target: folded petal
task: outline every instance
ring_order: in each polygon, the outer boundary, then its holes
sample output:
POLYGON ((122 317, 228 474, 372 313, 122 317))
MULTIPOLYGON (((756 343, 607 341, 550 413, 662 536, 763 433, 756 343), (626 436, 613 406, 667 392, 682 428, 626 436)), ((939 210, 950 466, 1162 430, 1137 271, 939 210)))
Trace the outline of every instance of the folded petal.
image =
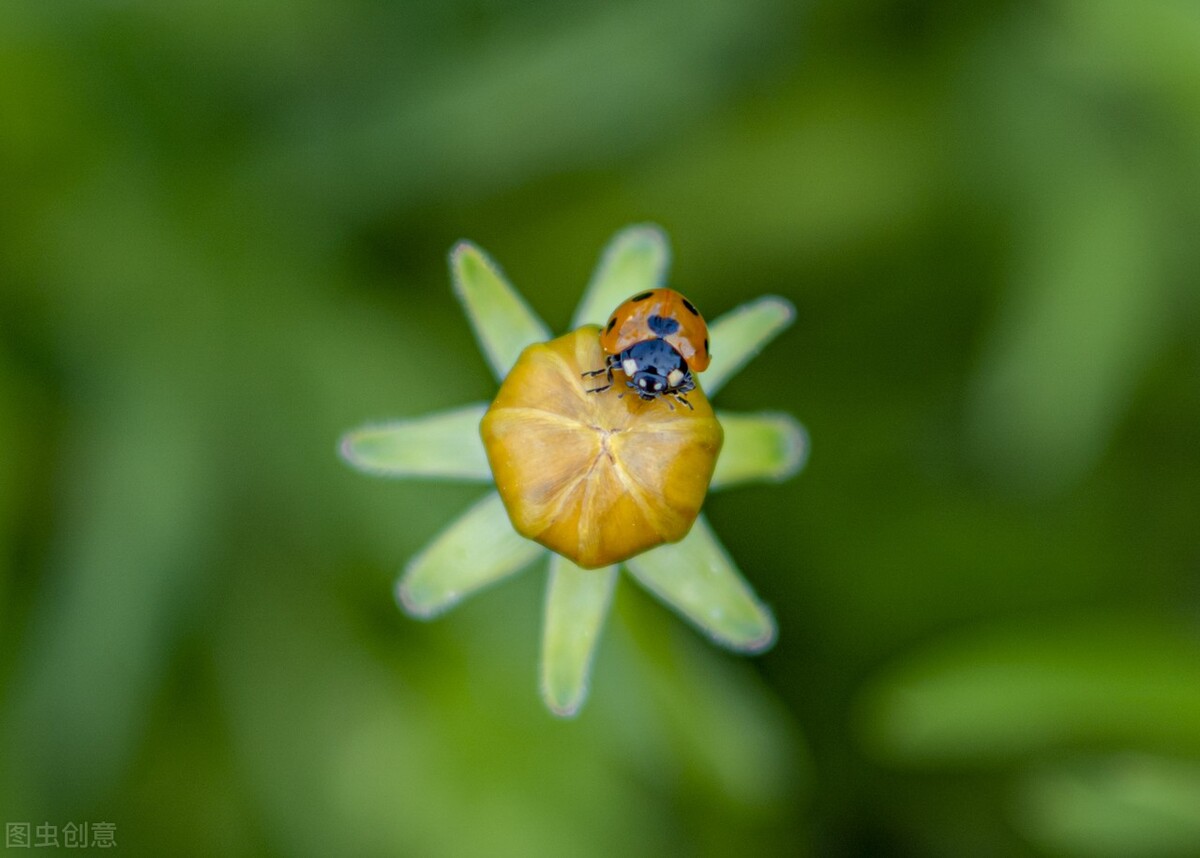
POLYGON ((712 350, 712 363, 700 378, 704 389, 710 398, 735 374, 777 335, 793 322, 796 310, 788 300, 777 296, 767 296, 743 305, 716 319, 709 327, 712 350))
POLYGON ((396 596, 402 607, 409 613, 420 618, 430 618, 444 611, 474 592, 524 568, 545 551, 542 547, 518 535, 513 529, 498 494, 491 492, 443 531, 417 556, 410 561, 397 585, 396 596))
POLYGON ((664 545, 626 561, 626 566, 636 580, 707 634, 717 643, 739 652, 761 652, 774 642, 776 631, 774 619, 769 609, 759 601, 715 536, 703 514, 696 521, 689 535, 677 543, 664 545))
POLYGON ((586 698, 592 661, 602 627, 609 610, 618 567, 612 566, 587 571, 556 554, 551 554, 550 569, 545 605, 540 672, 541 693, 546 704, 556 715, 567 717, 577 714, 586 698))
POLYGON ((360 470, 377 475, 392 477, 431 477, 490 482, 492 477, 479 433, 479 424, 487 407, 487 403, 477 403, 456 409, 414 418, 364 426, 344 434, 340 443, 340 452, 345 461, 360 470))
POLYGON ((745 414, 718 411, 717 417, 724 431, 724 442, 709 488, 713 490, 748 482, 778 482, 797 474, 806 462, 809 450, 809 439, 804 427, 789 414, 776 412, 745 414))
POLYGON ((551 336, 549 329, 510 284, 498 267, 482 249, 470 242, 464 240, 457 243, 450 253, 450 266, 455 292, 462 303, 485 355, 498 379, 503 379, 523 349, 532 343, 548 341, 551 336))
POLYGON ((653 224, 627 226, 613 237, 602 254, 572 322, 573 329, 586 324, 602 325, 615 308, 623 301, 636 293, 661 286, 665 279, 670 260, 670 250, 667 238, 661 228, 653 224))

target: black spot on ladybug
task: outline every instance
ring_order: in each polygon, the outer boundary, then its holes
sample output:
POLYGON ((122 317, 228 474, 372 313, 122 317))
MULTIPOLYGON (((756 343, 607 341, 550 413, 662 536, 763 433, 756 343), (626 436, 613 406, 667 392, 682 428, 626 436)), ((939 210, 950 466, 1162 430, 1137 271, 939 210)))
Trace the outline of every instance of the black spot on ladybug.
POLYGON ((695 307, 685 298, 682 298, 682 302, 686 309, 694 315, 698 316, 700 315, 695 307))
POLYGON ((709 342, 708 338, 705 338, 704 343, 704 350, 706 354, 709 353, 709 342))
POLYGON ((678 331, 680 327, 679 322, 673 318, 652 314, 647 319, 647 324, 651 331, 660 337, 665 337, 678 331))
POLYGON ((630 299, 630 302, 639 302, 647 299, 653 296, 654 292, 652 291, 648 291, 634 296, 630 299))
POLYGON ((606 333, 610 332, 615 326, 617 319, 614 315, 609 321, 607 327, 605 328, 606 333))

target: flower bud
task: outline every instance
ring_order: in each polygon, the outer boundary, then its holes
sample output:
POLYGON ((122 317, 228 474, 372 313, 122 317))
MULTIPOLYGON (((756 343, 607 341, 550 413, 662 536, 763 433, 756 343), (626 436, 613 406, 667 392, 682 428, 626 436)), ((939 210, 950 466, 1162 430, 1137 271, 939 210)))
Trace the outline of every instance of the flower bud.
POLYGON ((515 530, 585 568, 596 568, 619 562, 665 542, 679 541, 688 533, 701 508, 724 436, 705 394, 698 387, 687 394, 692 410, 663 396, 646 401, 624 385, 624 376, 617 372, 612 388, 595 394, 587 390, 604 384, 604 375, 583 379, 582 374, 606 365, 597 327, 587 326, 549 342, 530 346, 523 351, 481 422, 481 434, 498 490, 515 530))

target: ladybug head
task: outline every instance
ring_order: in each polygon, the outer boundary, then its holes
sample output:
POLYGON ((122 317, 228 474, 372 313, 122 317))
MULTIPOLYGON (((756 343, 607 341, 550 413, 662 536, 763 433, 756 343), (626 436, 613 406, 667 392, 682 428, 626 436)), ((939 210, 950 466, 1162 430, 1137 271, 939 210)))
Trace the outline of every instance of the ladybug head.
POLYGON ((638 394, 641 398, 649 400, 667 391, 667 378, 647 370, 635 372, 628 383, 638 394))
POLYGON ((629 379, 627 383, 641 398, 649 400, 664 394, 692 389, 690 372, 683 358, 672 346, 662 339, 652 339, 636 344, 620 354, 620 366, 629 379))

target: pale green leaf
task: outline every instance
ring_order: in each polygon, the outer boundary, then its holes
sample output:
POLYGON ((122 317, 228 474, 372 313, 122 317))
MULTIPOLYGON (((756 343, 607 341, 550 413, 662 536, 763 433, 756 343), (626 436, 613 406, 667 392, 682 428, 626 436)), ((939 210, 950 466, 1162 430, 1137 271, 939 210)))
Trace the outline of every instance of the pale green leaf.
MULTIPOLYGON (((330 610, 338 591, 332 576, 298 575, 287 553, 264 551, 253 557, 231 558, 233 574, 213 610, 211 638, 214 691, 230 724, 228 743, 239 762, 246 799, 254 802, 278 853, 296 858, 323 858, 330 853, 321 844, 337 842, 341 853, 361 855, 419 855, 430 841, 430 831, 449 824, 453 816, 441 806, 452 800, 435 775, 450 763, 435 720, 427 714, 432 702, 380 659, 364 657, 361 633, 350 612, 330 610), (406 777, 388 780, 375 767, 398 757, 406 761, 406 777), (373 815, 377 808, 360 797, 367 792, 386 795, 391 802, 390 815, 373 815), (375 742, 373 758, 360 749, 369 741, 375 742)), ((208 750, 200 746, 180 766, 207 759, 208 750)), ((201 777, 200 801, 209 801, 213 786, 201 777)), ((174 794, 190 785, 190 775, 171 788, 174 794)), ((232 854, 215 847, 210 853, 232 854)))
POLYGON ((951 637, 912 654, 870 686, 862 710, 866 739, 881 757, 911 762, 1005 762, 1016 757, 1080 742, 1111 743, 1200 751, 1200 639, 1159 619, 1140 623, 1114 617, 1052 625, 1024 625, 951 637))
POLYGON ((583 570, 557 554, 552 553, 545 605, 541 660, 541 692, 546 705, 557 715, 567 717, 576 715, 586 699, 593 655, 610 606, 617 572, 616 565, 594 570, 583 570))
POLYGON ((718 411, 717 416, 724 431, 724 441, 710 485, 713 490, 748 482, 766 481, 777 482, 788 478, 799 472, 806 462, 809 450, 809 439, 804 427, 794 418, 784 413, 764 412, 753 414, 740 414, 718 411))
POLYGON ((1016 245, 1013 284, 1006 290, 995 328, 988 337, 969 403, 972 440, 978 460, 1000 481, 1026 490, 1053 491, 1080 479, 1099 459, 1136 392, 1145 369, 1166 341, 1171 322, 1170 275, 1164 270, 1160 220, 1140 183, 1082 168, 1076 174, 1087 181, 1048 187, 1045 199, 1030 211, 1016 245))
POLYGON ((376 475, 394 477, 426 477, 449 478, 476 481, 491 481, 492 476, 479 432, 479 423, 487 408, 487 403, 477 403, 456 409, 414 418, 364 426, 346 433, 341 439, 340 450, 342 457, 355 468, 376 475))
POLYGON ((766 296, 736 308, 717 319, 709 326, 712 355, 712 362, 702 376, 703 389, 710 398, 736 373, 794 320, 796 308, 785 299, 777 296, 766 296))
MULTIPOLYGON (((669 742, 683 748, 696 781, 741 807, 799 806, 812 778, 808 749, 795 722, 778 697, 746 661, 721 657, 701 638, 676 624, 665 623, 651 599, 627 598, 628 592, 618 594, 618 609, 613 612, 613 626, 606 634, 606 672, 610 664, 622 683, 625 699, 618 704, 639 736, 631 741, 652 746, 640 754, 653 753, 669 742)), ((607 694, 597 696, 596 710, 611 705, 607 694)), ((728 849, 728 854, 741 854, 738 849, 728 849)))
POLYGON ((448 609, 470 594, 524 568, 546 550, 514 532, 498 493, 493 491, 445 529, 417 556, 411 560, 397 585, 397 600, 410 614, 422 618, 430 618, 448 609))
POLYGON ((195 600, 207 594, 217 559, 216 538, 221 507, 214 467, 208 454, 214 433, 210 400, 176 395, 189 379, 166 359, 131 367, 116 361, 105 366, 115 379, 106 396, 79 408, 61 443, 62 455, 55 492, 61 524, 49 535, 42 585, 31 590, 30 611, 22 633, 23 645, 12 653, 12 680, 6 689, 7 718, 0 746, 0 758, 34 795, 48 791, 80 807, 102 801, 135 757, 146 728, 148 709, 161 689, 169 654, 179 642, 179 618, 195 600), (71 770, 74 774, 64 782, 55 773, 71 770))
POLYGON ((626 561, 626 565, 635 579, 721 645, 740 652, 761 652, 774 642, 776 631, 774 619, 768 608, 760 602, 714 534, 705 517, 700 515, 688 536, 678 543, 664 545, 626 561))
POLYGON ((1094 858, 1123 858, 1127 856, 1195 856, 1200 845, 1200 766, 1193 760, 1181 760, 1143 754, 1128 753, 1110 757, 1075 761, 1043 768, 1022 779, 1019 788, 1016 818, 1017 827, 1048 854, 1094 858))
POLYGON ((587 324, 602 325, 619 304, 634 294, 663 285, 670 260, 669 240, 659 226, 651 224, 627 226, 613 237, 602 254, 573 320, 572 328, 587 324))
POLYGON ((450 253, 450 266, 455 292, 462 303, 485 355, 498 379, 503 379, 526 347, 534 343, 549 341, 551 335, 549 329, 510 284, 499 268, 481 248, 464 240, 457 243, 450 253))

